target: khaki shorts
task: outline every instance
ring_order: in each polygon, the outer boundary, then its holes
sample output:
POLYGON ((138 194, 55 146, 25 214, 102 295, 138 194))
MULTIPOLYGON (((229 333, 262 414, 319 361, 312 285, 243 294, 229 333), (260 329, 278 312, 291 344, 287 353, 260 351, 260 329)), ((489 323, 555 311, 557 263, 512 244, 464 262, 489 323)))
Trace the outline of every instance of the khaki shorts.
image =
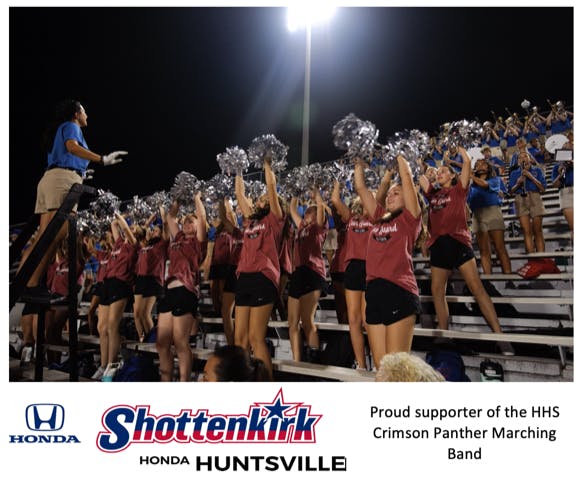
POLYGON ((569 208, 573 208, 573 187, 565 187, 559 190, 560 209, 563 210, 569 208))
MULTIPOLYGON (((60 168, 55 168, 45 172, 37 187, 37 196, 35 210, 36 215, 46 213, 51 210, 55 210, 60 207, 73 184, 77 183, 82 184, 82 177, 77 173, 73 171, 60 168)), ((74 211, 77 209, 75 205, 74 211)))
POLYGON ((323 246, 324 250, 330 250, 335 251, 337 248, 337 233, 336 229, 329 229, 327 233, 325 241, 323 246))
POLYGON ((476 209, 473 214, 472 223, 472 232, 476 233, 479 232, 487 232, 497 230, 504 230, 505 226, 502 211, 500 206, 497 205, 476 209))
POLYGON ((540 193, 536 192, 527 192, 527 196, 516 195, 515 200, 515 208, 517 216, 529 216, 532 218, 545 215, 545 208, 544 208, 540 193))

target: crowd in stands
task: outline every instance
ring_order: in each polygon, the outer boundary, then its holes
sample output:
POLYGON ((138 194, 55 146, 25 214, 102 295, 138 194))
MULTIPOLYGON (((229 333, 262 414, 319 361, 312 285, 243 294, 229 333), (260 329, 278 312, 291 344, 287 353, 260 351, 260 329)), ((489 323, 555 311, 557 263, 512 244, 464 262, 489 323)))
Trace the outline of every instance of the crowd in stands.
MULTIPOLYGON (((526 253, 546 252, 542 224, 545 212, 541 197, 547 188, 560 188, 560 207, 572 233, 573 199, 573 162, 556 162, 544 146, 548 136, 561 133, 568 138, 562 149, 573 150, 572 115, 559 101, 546 117, 535 109, 522 120, 517 114, 483 123, 482 158, 472 158, 463 146, 443 144, 432 136, 430 154, 421 160, 420 182, 415 183, 408 161, 399 155, 395 172, 386 169, 376 192, 367 187, 363 173, 369 166, 364 159, 354 159, 353 197, 348 202, 342 194, 343 185, 336 181, 331 192, 312 191, 304 204, 301 198, 282 199, 277 193, 277 179, 268 158, 264 160, 265 194, 255 199, 247 195, 242 174, 235 177, 235 197, 220 199, 219 215, 209 223, 200 193, 196 194, 194 214, 183 214, 177 202, 155 213, 141 226, 117 211, 108 232, 96 239, 80 231, 78 281, 90 303, 87 319, 90 334, 100 337, 100 365, 93 379, 112 377, 120 359, 121 343, 120 327, 127 307, 132 306, 138 342, 155 342, 159 358, 161 381, 173 381, 174 352, 178 362, 178 381, 190 380, 193 358, 190 340, 198 330, 201 281, 210 281, 213 314, 222 318, 228 347, 218 349, 205 365, 205 381, 259 381, 273 379, 272 362, 266 340, 267 326, 271 316, 286 321, 294 361, 320 362, 320 343, 314 320, 320 298, 330 289, 334 294, 338 321, 348 324, 357 369, 367 369, 367 352, 376 366, 381 365, 378 381, 441 381, 433 370, 421 372, 421 367, 399 352, 411 352, 414 326, 422 309, 412 259, 415 252, 430 257, 430 281, 438 329, 450 328, 446 289, 451 272, 458 269, 492 331, 502 332, 492 300, 482 284, 473 247, 474 238, 480 253, 480 270, 485 274, 492 273, 491 253, 494 248, 502 273, 513 273, 505 242, 505 226, 502 208, 504 198, 514 198, 514 210, 522 231, 526 253), (544 167, 553 163, 551 181, 546 181, 544 167), (396 184, 391 180, 396 173, 401 180, 396 184)), ((69 261, 63 237, 46 271, 45 281, 52 294, 68 296, 66 274, 69 261)), ((50 343, 60 343, 67 310, 54 306, 46 323, 46 337, 50 343)), ((551 258, 534 258, 516 272, 525 278, 559 271, 551 258)), ((25 345, 34 344, 36 310, 27 304, 21 319, 25 345)), ((500 343, 502 354, 514 354, 511 344, 500 343)))

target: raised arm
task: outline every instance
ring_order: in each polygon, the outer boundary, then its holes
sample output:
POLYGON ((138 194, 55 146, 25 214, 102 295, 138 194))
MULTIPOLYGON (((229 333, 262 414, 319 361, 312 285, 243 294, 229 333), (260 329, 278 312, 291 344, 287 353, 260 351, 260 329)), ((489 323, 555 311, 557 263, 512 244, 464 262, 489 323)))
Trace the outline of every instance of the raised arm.
POLYGON ((252 203, 249 198, 246 197, 245 192, 245 186, 243 178, 241 174, 237 174, 235 178, 235 194, 240 208, 242 212, 242 215, 246 218, 250 217, 252 213, 252 203))
POLYGON ((367 163, 359 159, 355 159, 354 174, 354 182, 356 191, 359 196, 365 212, 372 218, 376 212, 377 204, 376 200, 366 186, 365 181, 364 169, 367 163))
POLYGON ((276 188, 276 178, 274 173, 271 167, 270 160, 265 157, 264 164, 264 170, 268 196, 270 207, 270 211, 279 219, 283 217, 283 213, 280 204, 276 188))
POLYGON ((467 189, 470 181, 471 171, 471 160, 466 150, 462 147, 458 147, 458 150, 463 160, 462 170, 460 174, 460 181, 463 188, 467 189))
POLYGON ((166 217, 166 221, 168 228, 168 233, 171 238, 175 238, 179 231, 177 217, 179 209, 179 205, 175 200, 170 207, 169 211, 167 213, 166 217))
POLYGON ((125 234, 125 238, 134 246, 137 242, 136 238, 128 225, 125 219, 119 212, 115 212, 115 217, 117 222, 117 226, 121 228, 125 234))
POLYGON ((316 206, 317 213, 316 217, 316 221, 319 226, 324 226, 326 219, 325 210, 325 206, 324 201, 320 192, 316 187, 314 196, 317 207, 316 206))
POLYGON ((231 234, 236 225, 232 222, 229 216, 229 211, 227 210, 226 203, 229 203, 226 199, 220 200, 218 205, 219 217, 221 223, 225 231, 231 234))
POLYGON ((386 170, 380 184, 376 194, 376 201, 385 208, 385 202, 386 196, 390 187, 392 179, 392 172, 387 169, 386 170))
POLYGON ((302 220, 302 218, 298 212, 298 201, 297 197, 292 197, 290 203, 290 214, 293 221, 297 228, 298 228, 302 220))
POLYGON ((399 172, 401 180, 405 207, 414 217, 418 217, 421 213, 417 190, 412 177, 412 173, 409 165, 407 161, 403 156, 399 155, 397 158, 399 172))
POLYGON ((196 235, 199 242, 204 242, 207 238, 207 224, 206 213, 205 208, 201 199, 201 192, 197 192, 194 198, 195 204, 195 208, 198 224, 196 235))
POLYGON ((427 193, 430 186, 430 182, 426 175, 420 175, 419 179, 419 183, 423 193, 427 193))
POLYGON ((331 196, 331 200, 332 204, 336 210, 337 214, 339 215, 343 222, 347 222, 350 217, 350 211, 348 207, 342 202, 340 195, 340 183, 335 179, 331 196))

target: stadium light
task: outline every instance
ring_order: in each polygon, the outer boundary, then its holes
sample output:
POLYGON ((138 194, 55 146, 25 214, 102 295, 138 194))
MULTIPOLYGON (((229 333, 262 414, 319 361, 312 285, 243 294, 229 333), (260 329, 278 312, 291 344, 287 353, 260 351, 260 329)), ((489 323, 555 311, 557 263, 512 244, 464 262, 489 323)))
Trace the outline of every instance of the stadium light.
POLYGON ((304 97, 303 106, 303 125, 302 142, 301 165, 308 165, 309 151, 310 98, 310 77, 311 55, 311 34, 312 26, 317 24, 326 23, 332 18, 336 10, 335 6, 323 1, 315 1, 309 0, 307 4, 288 7, 287 12, 287 27, 290 32, 294 32, 302 28, 306 28, 306 46, 305 69, 304 97))

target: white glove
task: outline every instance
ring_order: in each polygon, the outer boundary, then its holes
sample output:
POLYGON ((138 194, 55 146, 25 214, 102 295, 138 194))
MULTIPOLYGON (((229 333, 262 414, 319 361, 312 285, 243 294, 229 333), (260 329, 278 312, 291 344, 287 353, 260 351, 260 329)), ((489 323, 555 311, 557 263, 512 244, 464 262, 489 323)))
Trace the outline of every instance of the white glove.
POLYGON ((102 165, 107 166, 122 162, 124 160, 120 157, 123 155, 127 155, 129 153, 125 151, 115 151, 107 155, 103 156, 102 157, 102 165))

